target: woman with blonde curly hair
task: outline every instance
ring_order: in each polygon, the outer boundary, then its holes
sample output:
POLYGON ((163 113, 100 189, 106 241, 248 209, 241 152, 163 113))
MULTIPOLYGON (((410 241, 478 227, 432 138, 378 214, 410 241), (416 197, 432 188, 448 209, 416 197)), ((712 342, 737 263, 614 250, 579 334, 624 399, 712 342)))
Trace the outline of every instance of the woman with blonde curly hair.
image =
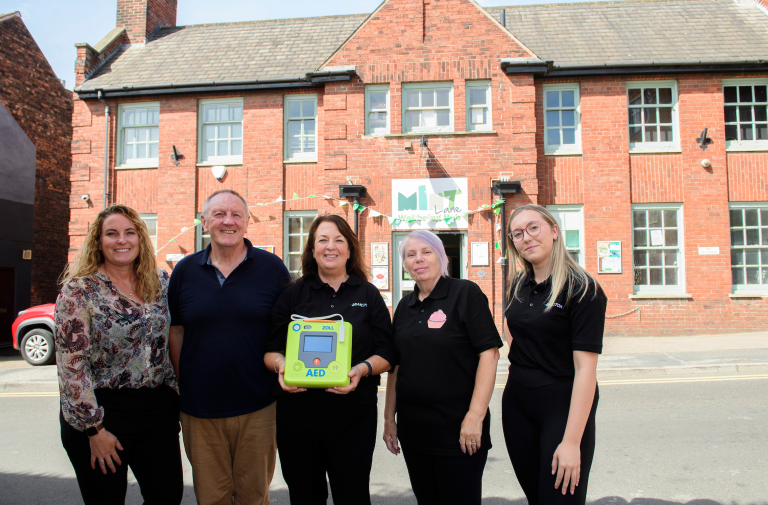
POLYGON ((64 273, 55 313, 55 342, 61 405, 60 417, 62 442, 73 466, 85 505, 124 504, 127 486, 127 470, 130 465, 146 504, 179 504, 182 498, 183 482, 179 438, 178 388, 168 354, 170 319, 167 303, 168 274, 156 265, 155 254, 147 228, 137 212, 127 206, 116 204, 102 210, 91 226, 77 261, 64 273))

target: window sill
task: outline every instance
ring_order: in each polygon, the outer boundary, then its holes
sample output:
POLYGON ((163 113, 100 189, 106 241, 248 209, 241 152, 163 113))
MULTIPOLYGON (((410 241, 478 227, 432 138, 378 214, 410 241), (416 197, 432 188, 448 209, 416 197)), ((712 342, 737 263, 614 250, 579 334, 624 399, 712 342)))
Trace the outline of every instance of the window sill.
POLYGON ((768 293, 732 293, 728 295, 728 297, 733 299, 746 298, 763 298, 768 297, 768 293))
POLYGON ((577 150, 579 151, 550 151, 552 152, 545 151, 545 156, 579 156, 583 155, 582 150, 577 150))
POLYGON ((318 163, 318 159, 313 159, 311 160, 285 160, 284 159, 283 164, 305 164, 318 163))
POLYGON ((642 293, 644 294, 632 294, 628 295, 628 299, 692 299, 693 295, 686 293, 666 293, 648 294, 642 293))
POLYGON ((656 149, 648 148, 649 149, 631 148, 629 150, 629 154, 682 154, 682 149, 675 147, 673 148, 660 148, 656 149))
POLYGON ((196 164, 197 167, 201 167, 224 166, 242 166, 243 164, 242 160, 238 161, 218 162, 201 162, 196 164))
POLYGON ((740 146, 726 147, 726 152, 763 152, 768 151, 768 145, 762 145, 760 146, 740 146))
POLYGON ((447 131, 441 132, 430 132, 410 133, 375 135, 366 136, 363 138, 393 138, 414 137, 437 136, 452 136, 475 135, 493 135, 497 134, 497 130, 489 130, 485 131, 467 131, 451 132, 447 131))
POLYGON ((146 163, 148 164, 125 165, 116 166, 114 170, 123 170, 144 169, 155 169, 159 168, 159 163, 146 163))

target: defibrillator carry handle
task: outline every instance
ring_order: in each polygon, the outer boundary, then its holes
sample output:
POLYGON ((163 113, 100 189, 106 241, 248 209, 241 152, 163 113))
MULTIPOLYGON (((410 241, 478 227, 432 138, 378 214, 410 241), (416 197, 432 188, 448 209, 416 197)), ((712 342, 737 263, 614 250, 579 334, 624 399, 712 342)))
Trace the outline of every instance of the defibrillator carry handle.
POLYGON ((291 319, 294 321, 309 321, 318 322, 325 321, 330 322, 335 323, 339 321, 331 321, 330 318, 337 317, 341 319, 341 322, 338 334, 338 342, 344 342, 345 334, 344 317, 340 314, 336 313, 331 315, 314 317, 308 317, 296 314, 291 314, 291 319))

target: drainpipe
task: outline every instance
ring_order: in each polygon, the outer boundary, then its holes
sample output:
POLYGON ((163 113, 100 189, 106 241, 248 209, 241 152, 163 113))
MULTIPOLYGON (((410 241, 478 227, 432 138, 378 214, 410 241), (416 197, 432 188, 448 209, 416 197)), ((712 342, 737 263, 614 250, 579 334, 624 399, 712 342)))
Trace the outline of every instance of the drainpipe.
POLYGON ((98 99, 105 107, 105 141, 104 178, 104 208, 107 208, 109 196, 108 191, 108 179, 109 157, 109 134, 110 108, 106 101, 103 98, 103 94, 101 90, 99 90, 97 95, 98 99))
POLYGON ((507 194, 521 193, 521 183, 518 181, 506 181, 496 180, 492 182, 492 194, 498 194, 503 201, 500 207, 500 215, 501 235, 500 240, 501 244, 502 286, 502 336, 505 328, 505 310, 507 306, 507 268, 508 262, 507 258, 506 233, 506 225, 505 221, 506 213, 506 204, 507 194))
POLYGON ((355 235, 359 237, 358 231, 359 221, 359 211, 357 210, 357 206, 359 206, 359 197, 355 196, 353 201, 354 201, 355 206, 354 217, 354 231, 355 235))

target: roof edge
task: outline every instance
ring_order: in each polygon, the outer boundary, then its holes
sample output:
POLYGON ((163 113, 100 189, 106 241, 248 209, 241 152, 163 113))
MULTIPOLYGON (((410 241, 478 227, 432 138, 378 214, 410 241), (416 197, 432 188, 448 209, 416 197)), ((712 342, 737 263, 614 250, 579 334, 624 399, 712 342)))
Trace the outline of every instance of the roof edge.
POLYGON ((19 11, 15 11, 10 13, 4 14, 0 14, 0 22, 1 22, 14 18, 18 17, 17 18, 21 19, 21 15, 19 11))
POLYGON ((535 52, 512 33, 507 27, 503 25, 489 12, 484 8, 477 3, 476 0, 467 0, 472 4, 479 10, 495 25, 501 30, 505 33, 516 43, 523 49, 533 56, 538 57, 535 52))
POLYGON ((112 30, 106 35, 97 43, 92 47, 97 53, 101 53, 103 51, 113 42, 123 34, 127 30, 123 27, 117 27, 112 30))
POLYGON ((592 65, 561 67, 552 67, 546 72, 545 77, 562 77, 592 75, 641 74, 666 73, 720 72, 764 70, 768 70, 768 60, 746 60, 739 62, 700 62, 692 63, 688 62, 680 63, 641 63, 606 65, 598 66, 592 65))

